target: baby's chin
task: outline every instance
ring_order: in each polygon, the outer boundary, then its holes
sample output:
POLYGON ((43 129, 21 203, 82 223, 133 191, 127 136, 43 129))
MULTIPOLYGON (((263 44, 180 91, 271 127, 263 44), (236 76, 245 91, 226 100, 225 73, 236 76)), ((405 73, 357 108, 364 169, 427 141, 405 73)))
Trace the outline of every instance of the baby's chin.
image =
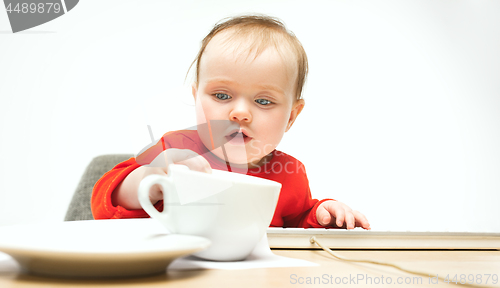
POLYGON ((229 149, 226 150, 226 154, 225 155, 221 148, 220 148, 210 151, 222 160, 231 164, 242 165, 248 165, 248 164, 251 160, 247 157, 246 153, 235 153, 229 149))
POLYGON ((247 167, 257 167, 261 165, 262 160, 269 154, 263 154, 260 150, 256 149, 252 149, 251 145, 229 145, 231 144, 224 145, 224 152, 221 146, 214 149, 210 149, 212 146, 211 139, 207 139, 207 137, 203 137, 200 134, 200 137, 205 147, 214 155, 222 161, 220 162, 225 162, 236 166, 247 167))
POLYGON ((226 150, 226 154, 225 156, 221 148, 210 151, 221 160, 231 165, 231 167, 244 169, 245 168, 254 168, 258 167, 262 165, 264 156, 260 158, 256 157, 251 157, 245 153, 240 154, 238 153, 231 153, 231 151, 226 150))

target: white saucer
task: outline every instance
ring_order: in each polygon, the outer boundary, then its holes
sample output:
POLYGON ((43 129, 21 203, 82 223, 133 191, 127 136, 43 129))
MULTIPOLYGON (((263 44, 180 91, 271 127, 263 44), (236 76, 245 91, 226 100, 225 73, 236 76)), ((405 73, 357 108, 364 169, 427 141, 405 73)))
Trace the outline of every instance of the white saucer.
POLYGON ((151 219, 118 219, 116 220, 99 220, 64 222, 46 224, 42 225, 25 225, 0 227, 0 251, 7 253, 19 262, 23 270, 31 273, 51 276, 74 277, 129 277, 160 273, 165 273, 167 266, 176 258, 199 251, 206 248, 212 243, 204 237, 170 234, 157 222, 151 219))

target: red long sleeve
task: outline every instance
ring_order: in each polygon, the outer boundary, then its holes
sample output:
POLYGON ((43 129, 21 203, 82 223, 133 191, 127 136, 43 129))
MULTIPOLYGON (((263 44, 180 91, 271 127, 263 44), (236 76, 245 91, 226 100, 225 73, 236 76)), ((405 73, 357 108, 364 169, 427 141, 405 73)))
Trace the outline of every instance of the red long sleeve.
MULTIPOLYGON (((321 228, 316 218, 316 210, 321 203, 329 199, 320 200, 312 199, 306 174, 303 164, 293 157, 282 152, 274 150, 272 160, 264 166, 248 170, 247 174, 279 182, 282 186, 277 206, 270 226, 279 227, 321 228)), ((111 196, 116 187, 122 182, 125 177, 135 169, 141 166, 137 163, 135 157, 119 164, 105 174, 94 186, 91 202, 92 213, 95 219, 130 218, 142 218, 149 217, 143 209, 133 210, 128 210, 123 207, 113 205, 111 196)), ((166 133, 161 141, 138 156, 139 162, 144 165, 150 162, 162 151, 169 148, 189 149, 205 157, 213 169, 226 170, 220 161, 215 160, 202 143, 195 130, 183 130, 166 133)), ((161 201, 155 205, 159 210, 163 210, 163 202, 161 201)))

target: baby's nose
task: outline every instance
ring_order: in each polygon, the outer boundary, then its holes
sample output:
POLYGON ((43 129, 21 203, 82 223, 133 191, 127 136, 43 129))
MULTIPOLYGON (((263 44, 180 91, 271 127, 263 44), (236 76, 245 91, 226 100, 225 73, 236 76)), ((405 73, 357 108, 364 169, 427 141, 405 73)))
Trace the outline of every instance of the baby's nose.
POLYGON ((235 107, 234 107, 229 116, 230 120, 238 122, 249 122, 252 120, 252 116, 248 108, 243 105, 239 105, 235 107))
POLYGON ((236 113, 231 116, 231 120, 235 121, 239 121, 250 122, 251 117, 248 115, 236 114, 236 113))

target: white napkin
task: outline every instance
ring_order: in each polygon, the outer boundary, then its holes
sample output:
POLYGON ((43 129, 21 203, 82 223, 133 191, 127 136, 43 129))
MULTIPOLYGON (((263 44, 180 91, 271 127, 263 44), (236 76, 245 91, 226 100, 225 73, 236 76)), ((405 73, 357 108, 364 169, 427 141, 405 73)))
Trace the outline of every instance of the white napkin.
POLYGON ((281 267, 298 267, 319 266, 319 264, 304 260, 285 257, 273 254, 269 247, 266 234, 264 236, 249 256, 244 261, 238 261, 224 262, 203 260, 193 256, 189 256, 177 259, 172 262, 168 269, 175 270, 206 269, 236 270, 258 268, 281 267))

